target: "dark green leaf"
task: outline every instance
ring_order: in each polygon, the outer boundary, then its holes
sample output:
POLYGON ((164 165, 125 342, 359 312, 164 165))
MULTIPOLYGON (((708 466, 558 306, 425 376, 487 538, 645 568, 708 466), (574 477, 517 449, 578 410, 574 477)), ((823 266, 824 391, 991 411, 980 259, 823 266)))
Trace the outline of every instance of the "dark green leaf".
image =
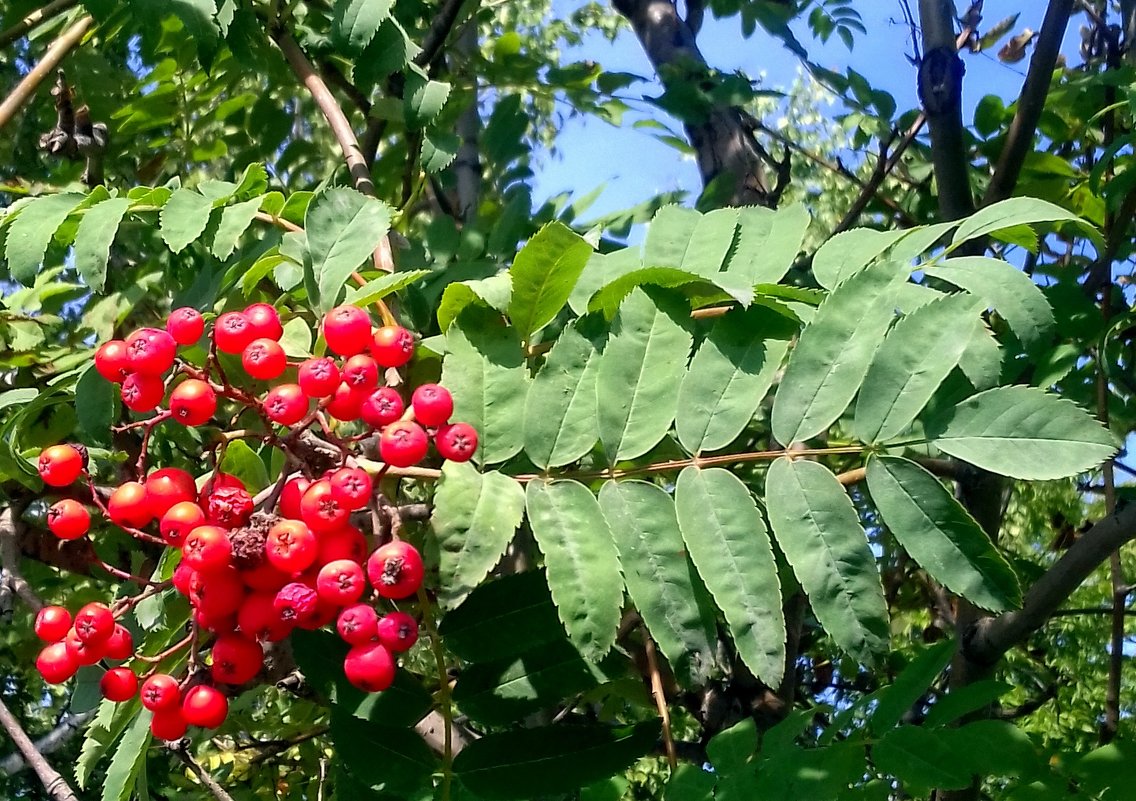
POLYGON ((333 28, 334 36, 351 51, 356 52, 362 51, 371 41, 381 25, 390 15, 392 0, 336 0, 334 9, 333 28))
POLYGON ((894 776, 906 786, 907 791, 913 794, 932 788, 948 790, 965 788, 971 784, 972 776, 965 768, 959 754, 949 746, 938 730, 929 730, 914 726, 902 726, 888 732, 872 749, 872 759, 878 769, 894 776))
POLYGON ((86 443, 106 446, 110 445, 110 427, 116 416, 117 393, 113 384, 99 375, 92 364, 82 374, 76 384, 75 393, 75 409, 81 433, 86 443))
POLYGON ((104 290, 109 252, 123 216, 131 205, 131 201, 125 198, 112 198, 97 204, 86 210, 79 224, 74 245, 74 259, 76 267, 86 283, 96 292, 100 293, 104 290))
POLYGON ((462 659, 473 662, 506 659, 563 637, 563 632, 543 571, 530 571, 493 580, 476 588, 461 605, 443 617, 438 629, 449 650, 462 659))
POLYGON ((564 328, 529 387, 525 403, 523 434, 525 453, 539 468, 558 467, 578 460, 592 450, 599 436, 596 418, 596 377, 599 360, 599 353, 594 342, 580 330, 580 324, 575 321, 564 328))
POLYGON ((909 712, 948 665, 957 648, 956 643, 950 640, 945 640, 925 649, 912 660, 893 682, 878 692, 876 706, 870 717, 872 731, 882 733, 899 723, 905 714, 909 712))
POLYGON ((925 717, 923 725, 927 727, 945 726, 969 713, 991 704, 1011 690, 1012 686, 1002 681, 986 679, 961 687, 951 689, 947 694, 939 695, 925 717))
POLYGON ((162 239, 173 253, 178 253, 199 237, 207 227, 213 207, 212 201, 195 190, 182 188, 175 191, 160 212, 160 230, 162 239))
POLYGON ((349 290, 346 302, 361 307, 365 307, 398 291, 434 273, 429 270, 409 270, 383 275, 366 283, 362 286, 349 290))
POLYGON ((141 711, 126 730, 115 749, 105 777, 101 797, 102 801, 125 801, 132 796, 140 773, 144 767, 147 750, 152 737, 149 726, 152 713, 141 711))
POLYGON ((21 208, 20 212, 8 226, 5 244, 5 256, 11 277, 27 286, 31 286, 40 269, 47 249, 56 231, 68 216, 84 199, 83 195, 75 193, 64 193, 41 196, 33 199, 21 208))
POLYGON ((228 444, 218 469, 239 478, 253 494, 267 487, 270 481, 266 467, 261 457, 244 440, 234 440, 228 444))
POLYGON ((447 167, 454 161, 461 146, 461 138, 456 134, 437 131, 432 131, 423 137, 420 159, 423 169, 430 173, 439 173, 447 167))
POLYGON ((413 728, 378 724, 341 711, 337 708, 332 711, 330 735, 338 756, 359 781, 375 790, 385 791, 398 795, 409 795, 424 785, 433 772, 437 759, 413 728))
POLYGON ((408 71, 404 94, 404 107, 407 126, 411 128, 422 128, 434 121, 450 95, 451 87, 449 83, 427 79, 415 71, 408 71))
POLYGON ((214 256, 223 261, 228 258, 236 246, 240 237, 249 226, 259 210, 261 202, 261 198, 255 198, 223 208, 211 250, 214 256))

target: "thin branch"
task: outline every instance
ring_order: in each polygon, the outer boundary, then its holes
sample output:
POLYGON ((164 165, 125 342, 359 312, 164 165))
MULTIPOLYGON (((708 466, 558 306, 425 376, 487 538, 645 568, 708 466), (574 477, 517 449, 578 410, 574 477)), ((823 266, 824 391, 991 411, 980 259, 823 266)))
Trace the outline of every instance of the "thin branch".
POLYGON ((39 752, 19 722, 0 699, 0 725, 6 732, 27 764, 31 766, 48 794, 55 801, 79 801, 78 797, 67 782, 47 761, 43 754, 39 752))
POLYGON ((54 0, 44 6, 29 13, 21 20, 6 30, 0 33, 0 48, 4 48, 38 26, 52 19, 66 11, 78 5, 79 0, 54 0))
POLYGON ((443 50, 444 45, 455 24, 461 8, 466 0, 445 0, 433 19, 429 28, 424 36, 421 52, 415 57, 414 62, 419 66, 429 66, 439 57, 443 50))
MULTIPOLYGON (((1090 607, 1074 608, 1058 610, 1051 615, 1055 618, 1059 617, 1080 616, 1111 616, 1116 612, 1112 606, 1106 607, 1090 607)), ((1125 616, 1136 616, 1136 610, 1126 610, 1124 612, 1125 616)))
POLYGON ((650 675, 650 687, 661 721, 663 738, 667 757, 672 772, 677 768, 677 757, 671 727, 669 711, 664 691, 654 642, 648 633, 645 637, 645 653, 650 675))
POLYGON ((189 769, 194 775, 209 791, 217 801, 234 801, 233 797, 195 760, 188 750, 189 740, 183 739, 175 742, 169 748, 189 769))
POLYGON ((442 642, 433 618, 431 603, 423 588, 419 587, 417 596, 423 619, 423 625, 426 630, 438 673, 439 687, 437 693, 437 702, 442 717, 443 727, 442 777, 439 796, 441 801, 449 801, 453 770, 454 745, 453 740, 453 710, 451 699, 448 672, 442 642))
POLYGON ((31 98, 39 84, 53 72, 62 60, 82 39, 94 22, 92 16, 85 16, 65 31, 51 44, 39 63, 29 71, 11 93, 0 104, 0 130, 4 127, 25 103, 31 98))
POLYGON ((19 530, 19 516, 23 510, 13 504, 5 508, 0 514, 0 612, 10 609, 8 594, 13 593, 35 612, 43 608, 44 604, 23 576, 20 567, 19 530))
MULTIPOLYGON (((1119 548, 1110 555, 1110 576, 1113 612, 1110 623, 1110 642, 1109 667, 1104 702, 1104 714, 1099 733, 1099 742, 1102 746, 1112 741, 1118 732, 1120 717, 1122 672, 1124 655, 1125 617, 1129 588, 1125 579, 1119 548)), ((1110 395, 1109 382, 1102 365, 1098 364, 1096 372, 1097 417, 1106 428, 1110 424, 1109 405, 1110 395)), ((1115 473, 1111 459, 1102 466, 1106 513, 1115 513, 1117 504, 1115 473)), ((1111 316, 1111 284, 1104 290, 1101 307, 1101 315, 1106 326, 1111 316)))
MULTIPOLYGON (((66 715, 56 728, 34 742, 34 747, 39 754, 47 755, 61 748, 66 744, 78 733, 83 730, 86 725, 95 715, 97 711, 93 709, 76 715, 66 715)), ((0 775, 13 775, 27 768, 28 764, 20 753, 16 752, 0 761, 0 775)))

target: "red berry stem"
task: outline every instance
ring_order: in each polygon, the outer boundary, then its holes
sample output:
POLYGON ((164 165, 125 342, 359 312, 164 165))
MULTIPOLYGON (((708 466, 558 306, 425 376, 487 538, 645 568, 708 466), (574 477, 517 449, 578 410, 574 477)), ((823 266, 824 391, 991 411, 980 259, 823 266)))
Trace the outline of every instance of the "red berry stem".
POLYGON ((136 575, 124 570, 120 569, 101 560, 95 557, 94 563, 107 572, 116 578, 122 581, 130 581, 145 587, 158 587, 165 588, 171 586, 171 582, 156 582, 144 577, 136 575))
POLYGON ((193 642, 196 632, 192 632, 181 640, 160 653, 151 656, 140 654, 135 655, 135 659, 148 664, 157 665, 190 646, 193 642))

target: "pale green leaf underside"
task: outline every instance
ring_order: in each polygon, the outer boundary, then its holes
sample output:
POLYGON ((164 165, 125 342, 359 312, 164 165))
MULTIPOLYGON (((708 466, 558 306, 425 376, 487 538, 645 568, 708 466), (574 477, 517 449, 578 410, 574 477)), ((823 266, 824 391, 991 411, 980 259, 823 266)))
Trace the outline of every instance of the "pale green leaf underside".
POLYGON ((126 198, 114 198, 103 201, 86 210, 79 224, 74 245, 74 259, 76 267, 89 287, 100 294, 104 289, 110 249, 122 219, 132 202, 126 198))
POLYGON ((728 257, 725 268, 726 272, 741 279, 751 286, 763 283, 775 284, 780 281, 789 270, 802 246, 810 221, 809 213, 803 204, 796 203, 773 210, 756 207, 745 207, 738 210, 738 230, 735 244, 728 257))
POLYGON ((351 189, 339 187, 321 191, 312 201, 305 214, 305 229, 312 272, 316 283, 319 309, 326 312, 335 305, 350 275, 369 259, 389 230, 391 215, 389 207, 377 200, 351 189))
POLYGON ((554 222, 540 229, 518 253, 509 271, 512 281, 512 293, 508 308, 509 317, 522 339, 526 341, 536 332, 553 320, 567 302, 572 289, 588 261, 592 248, 585 240, 562 223, 554 222))
POLYGON ((57 230, 67 217, 85 198, 77 192, 42 196, 30 200, 8 226, 8 230, 5 242, 5 256, 11 276, 26 286, 32 285, 44 259, 45 253, 57 230))
POLYGON ((549 352, 543 365, 531 382, 526 398, 523 431, 525 453, 540 468, 561 466, 576 461, 591 451, 599 437, 596 419, 596 376, 599 360, 599 353, 592 341, 582 334, 574 321, 564 329, 549 352))
POLYGON ((172 252, 178 253, 199 237, 206 230, 213 207, 212 201, 200 193, 190 189, 182 188, 174 191, 160 212, 160 232, 163 240, 172 252))

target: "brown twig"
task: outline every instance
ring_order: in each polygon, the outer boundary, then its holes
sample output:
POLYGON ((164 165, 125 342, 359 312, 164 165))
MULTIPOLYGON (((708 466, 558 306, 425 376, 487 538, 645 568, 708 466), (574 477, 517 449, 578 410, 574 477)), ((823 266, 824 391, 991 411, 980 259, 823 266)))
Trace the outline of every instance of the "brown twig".
POLYGON ((655 644, 649 634, 645 636, 645 654, 650 674, 650 681, 651 691, 659 713, 662 725, 662 733, 668 762, 673 772, 677 766, 677 757, 671 727, 670 717, 659 668, 655 644))
MULTIPOLYGON (((45 735, 34 741, 34 746, 37 752, 44 755, 50 754, 66 745, 76 734, 85 729, 86 725, 95 715, 97 710, 93 709, 83 713, 66 715, 54 729, 45 735)), ((0 775, 13 775, 29 767, 20 752, 16 751, 0 761, 0 775)))
POLYGON ((20 38, 31 30, 70 9, 78 5, 78 0, 54 0, 44 6, 29 13, 21 20, 4 31, 0 33, 0 48, 5 47, 20 38))
POLYGON ((40 61, 24 77, 8 96, 0 104, 0 130, 4 127, 25 103, 31 98, 39 84, 53 72, 62 60, 82 39, 94 22, 92 16, 85 16, 62 33, 49 47, 40 61))
POLYGON ((177 756, 188 768, 193 774, 209 791, 217 801, 234 801, 233 797, 198 763, 189 752, 189 740, 183 739, 170 744, 169 750, 177 756))
POLYGON ((460 9, 466 0, 444 0, 443 4, 434 17, 423 39, 422 49, 414 60, 418 66, 430 66, 442 52, 445 43, 456 22, 460 9))
POLYGON ((79 801, 78 796, 63 777, 52 767, 38 750, 19 722, 0 699, 0 724, 13 742, 27 764, 33 769, 49 796, 56 801, 79 801))
POLYGON ((2 597, 12 592, 36 613, 44 606, 42 601, 24 578, 20 569, 19 528, 19 519, 22 509, 13 504, 5 508, 0 514, 0 610, 9 609, 8 600, 2 597))

